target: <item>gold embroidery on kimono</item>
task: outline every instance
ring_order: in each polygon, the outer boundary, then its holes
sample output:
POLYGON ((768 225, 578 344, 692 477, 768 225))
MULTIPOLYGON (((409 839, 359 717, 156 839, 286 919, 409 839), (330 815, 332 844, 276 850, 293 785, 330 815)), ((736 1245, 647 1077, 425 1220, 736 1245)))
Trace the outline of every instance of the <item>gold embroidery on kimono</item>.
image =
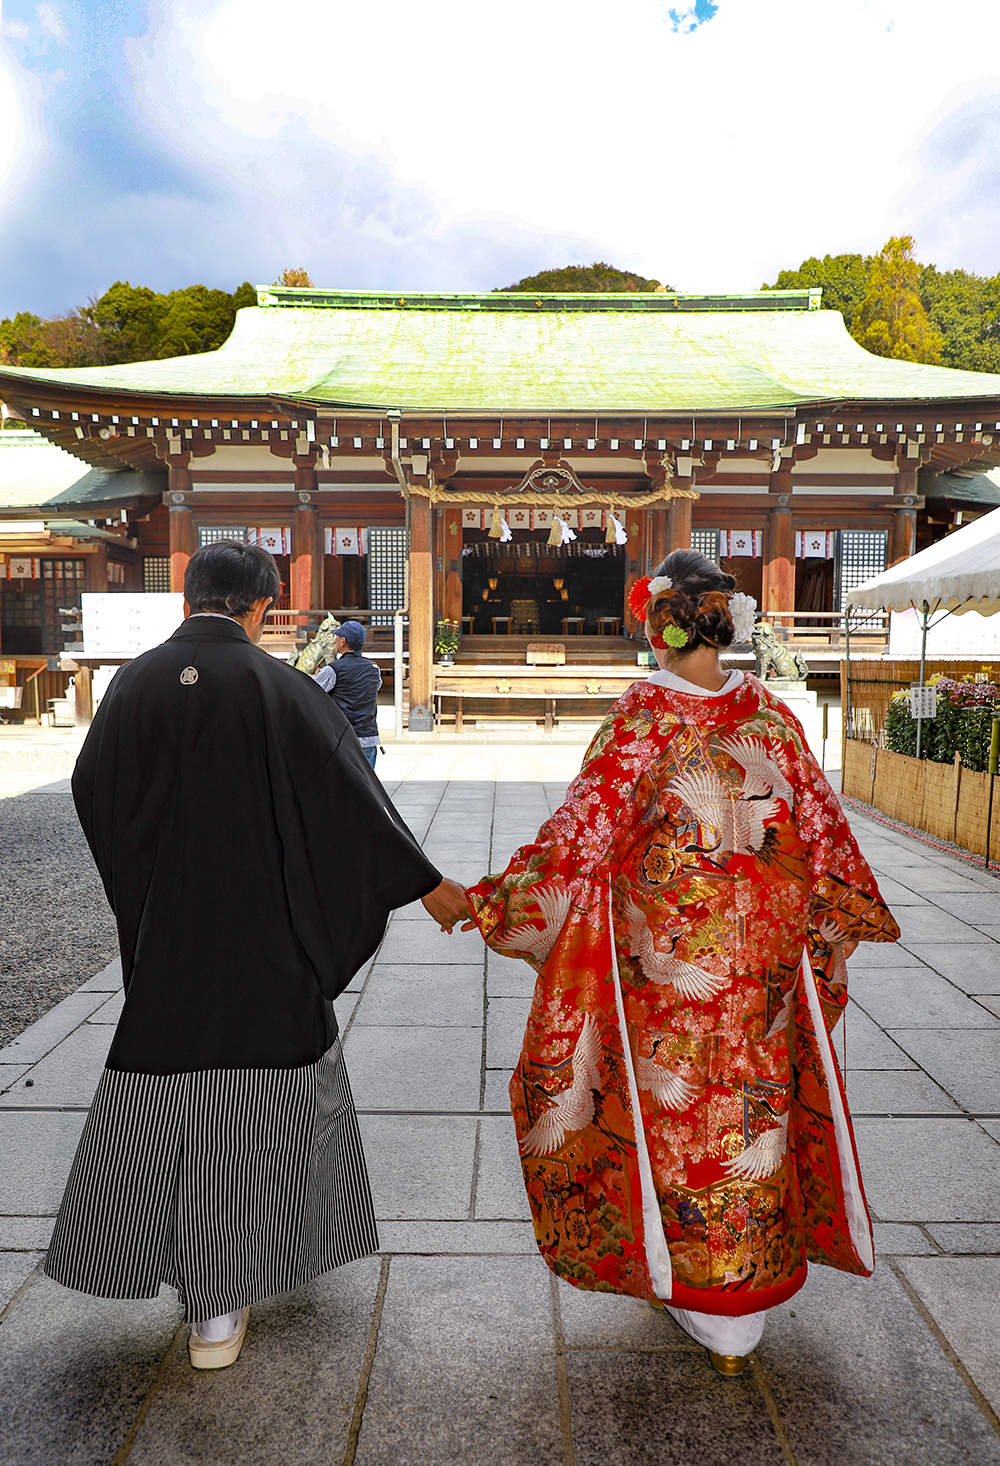
POLYGON ((808 1260, 866 1273, 833 1114, 843 1097, 839 1074, 830 1075, 811 1016, 801 958, 807 953, 827 1027, 832 1027, 847 1000, 840 942, 897 939, 898 929, 792 713, 749 676, 730 694, 701 698, 645 683, 632 686, 598 730, 564 804, 500 876, 487 877, 469 893, 477 923, 494 950, 530 961, 540 974, 510 1095, 538 1248, 556 1273, 583 1287, 655 1296, 645 1245, 640 1148, 648 1154, 657 1210, 670 1257, 674 1305, 735 1315, 773 1306, 801 1287, 808 1260), (619 1026, 614 973, 620 981, 626 1033, 619 1026), (629 1072, 635 1081, 639 1113, 633 1113, 629 1072))

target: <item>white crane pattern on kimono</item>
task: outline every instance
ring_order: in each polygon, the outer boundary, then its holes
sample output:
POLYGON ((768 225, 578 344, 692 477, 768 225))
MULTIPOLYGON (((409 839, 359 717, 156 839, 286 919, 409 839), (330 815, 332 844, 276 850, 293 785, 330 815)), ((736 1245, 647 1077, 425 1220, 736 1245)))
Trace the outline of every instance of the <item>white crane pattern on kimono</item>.
POLYGON ((779 1170, 787 1150, 787 1135, 789 1118, 788 1113, 780 1118, 777 1126, 764 1132, 738 1155, 725 1163, 725 1169, 732 1176, 738 1176, 746 1180, 765 1180, 779 1170))
POLYGON ((498 949, 531 955, 541 962, 548 956, 567 918, 570 908, 570 895, 561 884, 554 881, 548 886, 541 885, 531 890, 531 895, 541 911, 543 923, 541 929, 528 922, 515 927, 502 939, 493 943, 498 949))
POLYGON ((787 778, 760 739, 741 735, 721 740, 719 747, 744 770, 744 779, 740 794, 742 799, 754 799, 769 796, 783 799, 790 814, 794 813, 794 793, 787 778))
POLYGON ((700 1086, 691 1084, 680 1076, 671 1072, 655 1061, 656 1050, 663 1041, 662 1036, 658 1036, 653 1042, 653 1054, 648 1057, 634 1055, 634 1069, 637 1087, 650 1093, 655 1103, 668 1110, 680 1111, 688 1108, 697 1094, 700 1086))
POLYGON ((820 936, 833 950, 833 965, 829 980, 834 983, 848 984, 848 973, 844 950, 844 936, 838 924, 827 916, 816 921, 816 929, 820 936))
POLYGON ((695 816, 700 827, 713 830, 718 838, 713 853, 754 854, 762 850, 765 843, 765 828, 767 821, 776 818, 779 802, 774 798, 745 798, 742 793, 734 795, 711 766, 696 772, 692 771, 678 776, 667 787, 669 792, 675 794, 695 816))
POLYGON ((596 1020, 590 1015, 586 1015, 572 1055, 572 1080, 570 1086, 555 1098, 550 1107, 546 1108, 520 1142, 520 1151, 526 1155, 544 1155, 553 1153, 561 1148, 568 1134, 576 1133, 591 1123, 595 1114, 594 1091, 600 1088, 599 1064, 601 1049, 600 1031, 596 1020))
MULTIPOLYGON (((660 986, 672 985, 679 996, 692 1000, 706 1001, 717 995, 730 982, 727 977, 714 975, 691 963, 657 951, 653 935, 645 915, 630 898, 625 905, 623 913, 629 929, 629 955, 638 957, 643 976, 660 986)), ((673 936, 673 947, 678 942, 680 933, 673 936)))
POLYGON ((795 991, 798 981, 798 974, 784 998, 781 1007, 764 1037, 765 1041, 772 1039, 787 1028, 791 1015, 795 991))

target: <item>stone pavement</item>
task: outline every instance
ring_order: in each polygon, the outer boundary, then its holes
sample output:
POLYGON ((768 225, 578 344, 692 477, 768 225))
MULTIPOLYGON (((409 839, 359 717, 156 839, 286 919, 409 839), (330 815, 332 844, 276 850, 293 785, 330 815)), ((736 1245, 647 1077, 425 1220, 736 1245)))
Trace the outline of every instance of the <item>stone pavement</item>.
MULTIPOLYGON (((725 1382, 668 1318, 631 1299, 581 1293, 553 1280, 534 1248, 505 1094, 533 986, 527 964, 486 954, 477 934, 443 936, 418 907, 395 914, 378 955, 337 1004, 380 1220, 382 1253, 256 1308, 238 1365, 216 1375, 190 1371, 176 1297, 166 1288, 154 1302, 108 1303, 71 1293, 41 1277, 38 1266, 122 999, 114 965, 92 977, 0 1054, 0 1459, 18 1466, 221 1463, 393 1466, 489 1462, 493 1466, 657 1466, 661 1463, 826 1466, 977 1466, 1000 1462, 1000 1369, 995 1326, 1000 1277, 1000 882, 955 858, 852 812, 854 827, 904 930, 899 947, 861 946, 851 963, 852 1001, 836 1049, 844 1051, 864 1176, 876 1221, 877 1271, 870 1281, 814 1267, 804 1291, 773 1314, 750 1370, 725 1382)), ((382 778, 429 853, 447 873, 469 882, 505 861, 558 803, 583 749, 562 739, 491 743, 468 738, 398 747, 379 765, 382 778)))

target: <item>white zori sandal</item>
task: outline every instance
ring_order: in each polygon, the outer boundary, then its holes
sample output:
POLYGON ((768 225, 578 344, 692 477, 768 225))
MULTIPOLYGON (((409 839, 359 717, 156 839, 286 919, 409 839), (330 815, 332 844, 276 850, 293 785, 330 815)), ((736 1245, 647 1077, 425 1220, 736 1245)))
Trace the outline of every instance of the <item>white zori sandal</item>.
POLYGON ((189 1356, 192 1367, 198 1369, 219 1369, 227 1367, 234 1363, 240 1354, 247 1330, 250 1310, 248 1306, 232 1314, 193 1324, 189 1340, 189 1356), (205 1338, 201 1330, 210 1337, 205 1338))

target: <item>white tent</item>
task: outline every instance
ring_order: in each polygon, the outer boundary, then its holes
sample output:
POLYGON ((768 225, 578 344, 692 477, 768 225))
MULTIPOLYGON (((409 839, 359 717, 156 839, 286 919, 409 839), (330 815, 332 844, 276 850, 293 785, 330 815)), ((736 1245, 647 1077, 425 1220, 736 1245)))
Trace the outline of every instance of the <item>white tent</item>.
MULTIPOLYGON (((915 607, 921 618, 920 669, 919 684, 924 687, 928 630, 935 611, 939 619, 972 611, 989 616, 1000 610, 1000 509, 995 510, 851 591, 845 596, 845 608, 902 611, 915 607)), ((921 756, 924 701, 920 702, 917 714, 916 756, 921 756)), ((850 714, 850 620, 845 624, 848 674, 847 718, 850 714)))
POLYGON ((1000 508, 995 510, 849 592, 846 597, 846 607, 903 611, 910 607, 930 613, 941 610, 961 614, 970 610, 988 616, 1000 610, 1000 508))

